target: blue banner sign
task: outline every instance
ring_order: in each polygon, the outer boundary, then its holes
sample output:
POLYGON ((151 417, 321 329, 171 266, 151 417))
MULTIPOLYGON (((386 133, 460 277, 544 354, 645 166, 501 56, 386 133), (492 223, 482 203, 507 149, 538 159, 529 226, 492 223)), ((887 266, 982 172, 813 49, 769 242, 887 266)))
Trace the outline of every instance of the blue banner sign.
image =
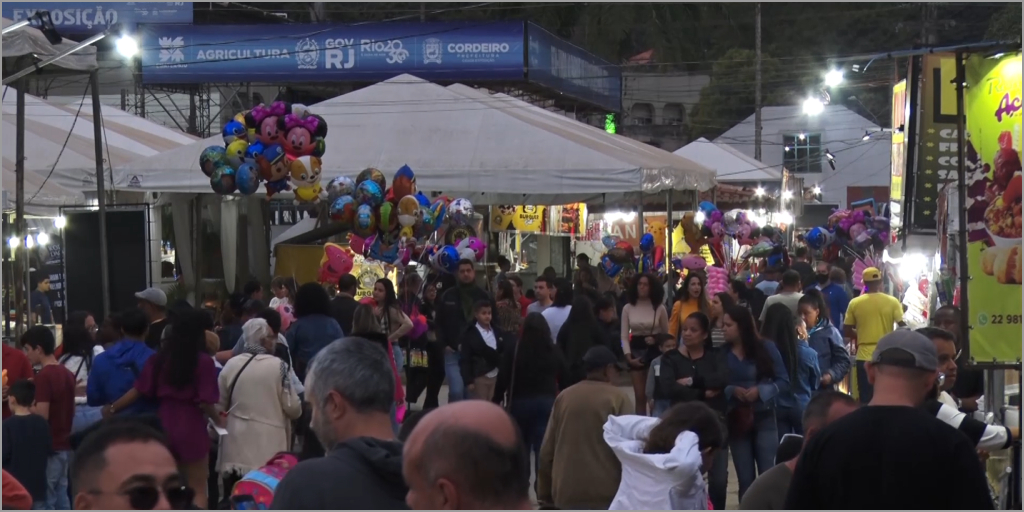
POLYGON ((32 16, 37 10, 45 10, 49 12, 55 27, 61 35, 90 35, 102 32, 115 23, 120 23, 130 29, 141 23, 151 24, 170 23, 191 23, 193 19, 193 2, 2 2, 2 16, 17 22, 32 16))
POLYGON ((622 77, 620 67, 609 63, 572 44, 558 38, 531 22, 528 26, 528 67, 527 76, 529 80, 601 107, 613 112, 619 112, 621 108, 621 99, 622 77))
POLYGON ((376 82, 407 73, 432 81, 522 80, 524 76, 524 24, 520 22, 439 22, 435 23, 380 23, 353 25, 321 24, 247 25, 153 25, 144 27, 141 33, 142 79, 144 83, 161 84, 247 82, 282 83, 344 81, 376 82))

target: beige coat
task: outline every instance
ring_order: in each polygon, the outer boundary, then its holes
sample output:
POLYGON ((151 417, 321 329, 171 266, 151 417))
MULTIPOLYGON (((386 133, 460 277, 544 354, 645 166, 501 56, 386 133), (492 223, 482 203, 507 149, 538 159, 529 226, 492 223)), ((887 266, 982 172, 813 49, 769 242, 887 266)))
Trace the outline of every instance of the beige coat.
POLYGON ((223 473, 233 472, 243 474, 263 466, 276 453, 290 450, 291 432, 290 420, 298 418, 301 413, 301 403, 295 390, 290 386, 285 391, 280 372, 281 360, 271 355, 260 355, 243 370, 228 404, 231 384, 252 355, 243 353, 230 359, 219 375, 220 405, 221 411, 229 411, 226 428, 228 434, 221 437, 218 461, 218 472, 223 473))

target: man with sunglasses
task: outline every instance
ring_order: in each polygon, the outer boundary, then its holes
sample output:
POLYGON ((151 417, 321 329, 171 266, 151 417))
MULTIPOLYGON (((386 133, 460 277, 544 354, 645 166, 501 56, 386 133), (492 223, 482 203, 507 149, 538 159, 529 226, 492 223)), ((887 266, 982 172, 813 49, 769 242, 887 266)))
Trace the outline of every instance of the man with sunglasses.
POLYGON ((130 418, 117 418, 108 420, 85 438, 75 455, 72 471, 72 480, 75 491, 74 510, 175 510, 192 509, 194 490, 186 486, 184 476, 179 473, 175 460, 164 437, 150 426, 130 418))

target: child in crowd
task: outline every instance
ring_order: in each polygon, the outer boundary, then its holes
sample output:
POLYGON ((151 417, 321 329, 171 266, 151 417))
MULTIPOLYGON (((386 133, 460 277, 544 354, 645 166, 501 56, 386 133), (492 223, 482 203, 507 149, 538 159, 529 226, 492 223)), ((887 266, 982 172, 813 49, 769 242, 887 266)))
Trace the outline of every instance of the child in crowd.
POLYGON ((12 384, 8 392, 7 402, 12 415, 2 423, 2 435, 3 451, 2 462, 3 468, 22 484, 32 497, 34 509, 45 509, 47 490, 47 459, 52 449, 52 444, 49 426, 46 419, 32 412, 35 402, 35 384, 29 380, 22 380, 12 384))
MULTIPOLYGON (((651 397, 648 409, 653 412, 650 414, 656 418, 666 411, 671 405, 671 400, 665 397, 660 393, 657 384, 657 379, 660 375, 662 356, 658 356, 652 362, 648 373, 646 387, 646 396, 651 397)), ((655 336, 661 353, 662 354, 678 349, 678 342, 676 337, 666 333, 655 336)))
POLYGON ((474 309, 475 324, 468 329, 463 336, 461 347, 461 372, 464 380, 467 384, 467 389, 472 397, 488 401, 492 400, 501 356, 506 344, 506 335, 492 324, 492 307, 489 301, 484 300, 476 303, 474 309))
POLYGON ((716 452, 725 446, 726 440, 725 428, 716 412, 702 402, 689 402, 674 405, 659 418, 636 416, 610 416, 604 427, 604 438, 622 464, 622 474, 618 491, 610 507, 611 510, 706 510, 709 506, 707 487, 702 474, 710 469, 716 452))

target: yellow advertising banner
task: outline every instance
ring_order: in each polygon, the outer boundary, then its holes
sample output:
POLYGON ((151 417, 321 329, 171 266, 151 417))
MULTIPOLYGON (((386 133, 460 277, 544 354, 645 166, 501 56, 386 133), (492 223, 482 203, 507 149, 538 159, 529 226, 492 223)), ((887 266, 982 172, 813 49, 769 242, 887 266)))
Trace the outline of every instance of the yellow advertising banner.
POLYGON ((923 60, 921 90, 920 129, 916 143, 918 149, 914 190, 912 228, 916 230, 934 230, 936 226, 938 192, 944 184, 957 180, 957 140, 956 91, 953 81, 955 77, 955 55, 947 53, 924 55, 923 60))
POLYGON ((539 233, 543 229, 546 207, 541 206, 508 205, 498 205, 490 208, 490 214, 489 230, 493 232, 512 231, 539 233))
POLYGON ((1022 357, 1022 198, 1021 152, 1022 104, 1022 56, 1018 53, 1001 59, 972 56, 966 63, 967 94, 966 103, 968 142, 966 167, 969 171, 967 212, 968 218, 968 274, 971 278, 967 290, 970 325, 970 355, 977 363, 1019 364, 1022 357))
MULTIPOLYGON (((902 203, 904 186, 904 175, 906 170, 905 143, 905 130, 907 115, 907 80, 902 80, 893 87, 892 106, 892 122, 891 126, 893 130, 892 137, 890 199, 890 203, 897 204, 902 203)), ((892 217, 898 225, 898 215, 895 211, 900 211, 900 208, 891 208, 892 217)))

